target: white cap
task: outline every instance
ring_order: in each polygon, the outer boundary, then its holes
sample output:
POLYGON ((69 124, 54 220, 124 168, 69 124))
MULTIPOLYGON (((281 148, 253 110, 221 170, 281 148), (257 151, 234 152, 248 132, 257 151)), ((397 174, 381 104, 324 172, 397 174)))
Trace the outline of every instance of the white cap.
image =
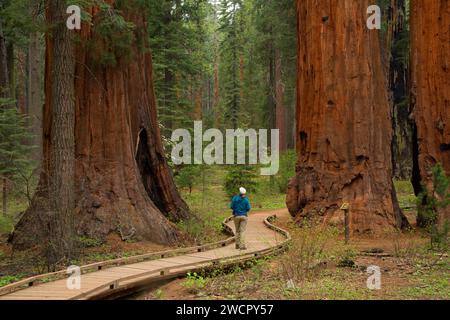
POLYGON ((241 187, 239 189, 241 195, 245 195, 247 192, 245 188, 241 187))

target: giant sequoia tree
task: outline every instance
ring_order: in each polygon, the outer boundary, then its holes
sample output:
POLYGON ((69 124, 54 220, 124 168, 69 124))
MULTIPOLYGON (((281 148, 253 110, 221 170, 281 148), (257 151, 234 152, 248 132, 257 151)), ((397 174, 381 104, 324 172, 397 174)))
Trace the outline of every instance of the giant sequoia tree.
MULTIPOLYGON (((416 127, 416 142, 414 151, 414 163, 413 182, 416 192, 420 192, 423 184, 428 190, 432 190, 432 168, 439 163, 443 166, 447 174, 450 174, 450 33, 449 29, 450 13, 450 1, 446 0, 427 1, 423 0, 413 0, 411 6, 411 101, 416 127)), ((447 209, 447 216, 450 217, 450 210, 447 209)))
MULTIPOLYGON (((112 6, 103 8, 92 7, 87 11, 92 17, 92 25, 83 24, 74 52, 75 64, 74 84, 75 92, 75 161, 74 184, 75 209, 73 213, 74 228, 77 234, 95 238, 103 238, 112 233, 120 234, 124 238, 146 239, 160 243, 172 243, 178 239, 178 233, 175 227, 169 220, 175 221, 189 217, 188 208, 176 190, 165 158, 158 125, 152 75, 152 61, 148 46, 144 12, 135 5, 121 3, 124 8, 120 8, 112 1, 108 1, 112 6), (107 27, 115 29, 107 33, 107 27)), ((55 218, 47 214, 47 204, 51 202, 54 195, 49 187, 50 177, 62 173, 53 171, 50 161, 52 154, 58 151, 50 138, 52 134, 52 112, 55 103, 50 93, 57 87, 51 74, 59 71, 55 69, 54 37, 47 36, 45 87, 46 97, 44 115, 44 163, 38 190, 31 206, 24 214, 15 229, 11 241, 18 249, 44 243, 48 238, 50 221, 55 218)))
POLYGON ((391 117, 384 74, 382 66, 378 31, 366 28, 366 11, 371 1, 336 0, 328 1, 298 0, 298 94, 297 117, 297 150, 298 154, 297 175, 290 181, 287 202, 290 212, 299 219, 312 216, 321 218, 326 222, 337 222, 342 218, 339 208, 344 201, 350 203, 350 226, 353 233, 374 233, 401 227, 407 223, 399 208, 392 182, 391 142, 392 138, 391 117))

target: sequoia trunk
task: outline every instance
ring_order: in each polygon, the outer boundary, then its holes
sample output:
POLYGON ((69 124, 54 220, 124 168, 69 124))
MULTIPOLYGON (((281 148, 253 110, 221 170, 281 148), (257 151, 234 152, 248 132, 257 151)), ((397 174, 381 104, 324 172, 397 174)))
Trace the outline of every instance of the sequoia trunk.
MULTIPOLYGON (((422 191, 422 183, 428 190, 432 190, 432 176, 431 169, 439 162, 450 176, 450 32, 449 28, 450 14, 450 1, 446 0, 427 1, 423 0, 413 0, 411 4, 411 76, 412 80, 411 99, 416 128, 416 140, 414 157, 413 183, 417 193, 422 191)), ((450 212, 448 208, 446 217, 450 217, 450 212)))
MULTIPOLYGON (((80 32, 81 40, 75 50, 75 152, 75 201, 74 220, 76 233, 87 237, 104 239, 113 232, 125 239, 144 239, 165 244, 173 243, 180 238, 175 225, 168 220, 177 221, 190 217, 189 209, 176 190, 164 153, 157 117, 152 75, 152 62, 149 48, 138 48, 137 42, 131 47, 130 57, 120 57, 116 65, 105 65, 98 62, 103 42, 95 31, 98 9, 92 8, 89 13, 93 16, 93 27, 84 23, 80 32), (89 41, 93 46, 84 46, 89 41)), ((53 102, 46 93, 44 116, 44 161, 39 190, 33 200, 32 206, 26 211, 16 228, 11 240, 18 249, 42 243, 47 237, 47 221, 41 213, 48 198, 45 192, 48 176, 54 174, 48 160, 55 147, 51 142, 53 102)), ((145 44, 147 36, 144 14, 136 11, 124 13, 125 20, 135 23, 135 38, 145 44)), ((53 39, 47 37, 45 92, 50 94, 55 85, 50 74, 54 71, 55 56, 52 51, 53 39)))
POLYGON ((298 62, 297 147, 298 156, 297 175, 290 181, 287 199, 287 204, 291 214, 299 220, 308 217, 319 218, 327 223, 343 223, 344 216, 339 209, 343 203, 350 203, 350 226, 352 233, 377 233, 406 226, 407 222, 399 208, 393 186, 391 154, 392 126, 385 79, 382 66, 378 31, 366 28, 366 10, 370 4, 368 0, 336 0, 326 1, 298 0, 298 62))

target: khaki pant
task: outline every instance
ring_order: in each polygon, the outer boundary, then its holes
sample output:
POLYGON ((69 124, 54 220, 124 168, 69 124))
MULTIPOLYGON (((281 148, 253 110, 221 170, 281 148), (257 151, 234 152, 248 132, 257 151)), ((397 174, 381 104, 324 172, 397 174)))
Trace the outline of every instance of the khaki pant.
POLYGON ((246 248, 244 235, 246 228, 248 220, 248 216, 237 216, 233 218, 235 219, 234 220, 236 232, 236 248, 240 249, 244 249, 246 248))

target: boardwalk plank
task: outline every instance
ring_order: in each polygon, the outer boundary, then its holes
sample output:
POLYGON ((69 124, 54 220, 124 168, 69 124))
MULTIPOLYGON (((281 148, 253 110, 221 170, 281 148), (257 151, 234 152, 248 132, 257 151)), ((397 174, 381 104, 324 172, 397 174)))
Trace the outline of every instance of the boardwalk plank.
MULTIPOLYGON (((250 257, 259 251, 276 247, 287 239, 279 233, 270 229, 264 224, 264 220, 272 214, 269 213, 257 213, 250 216, 246 238, 247 246, 248 250, 243 251, 234 249, 235 243, 226 246, 202 252, 197 252, 171 257, 141 262, 120 266, 113 266, 105 269, 84 274, 81 277, 81 290, 69 290, 66 286, 66 279, 62 279, 47 283, 37 284, 32 287, 22 289, 12 293, 0 296, 0 300, 47 300, 70 299, 88 293, 84 298, 89 298, 101 292, 99 289, 106 285, 119 281, 119 286, 128 286, 141 281, 145 281, 172 274, 178 274, 210 265, 212 260, 221 259, 231 260, 236 259, 242 259, 243 254, 250 257), (162 270, 166 271, 162 275, 158 272, 162 270)), ((234 231, 234 223, 231 221, 227 223, 234 231)), ((106 286, 104 290, 110 290, 106 286)))

